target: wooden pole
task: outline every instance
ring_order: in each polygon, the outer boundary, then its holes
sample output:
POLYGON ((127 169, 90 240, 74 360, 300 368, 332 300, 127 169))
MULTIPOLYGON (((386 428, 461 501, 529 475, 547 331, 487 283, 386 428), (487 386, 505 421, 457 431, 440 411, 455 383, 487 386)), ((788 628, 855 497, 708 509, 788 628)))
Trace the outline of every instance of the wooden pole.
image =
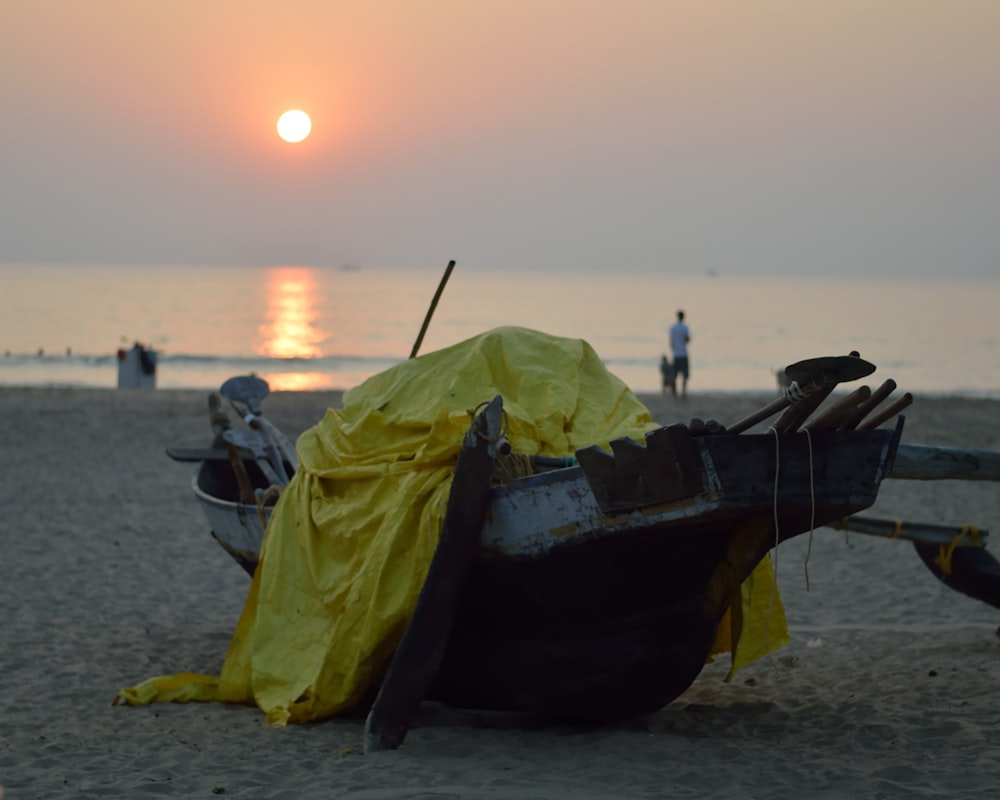
POLYGON ((902 396, 881 411, 870 418, 863 421, 858 427, 858 429, 872 429, 876 428, 884 422, 893 417, 913 403, 913 395, 908 392, 902 396))
POLYGON ((869 399, 872 393, 869 386, 863 385, 833 403, 805 425, 805 429, 815 431, 836 429, 841 422, 855 410, 858 405, 869 399))
POLYGON ((774 424, 774 428, 780 433, 791 433, 796 431, 836 388, 836 384, 831 384, 818 390, 799 401, 794 403, 786 409, 774 424))
POLYGON ((844 430, 852 430, 873 410, 894 391, 897 385, 895 381, 890 378, 883 382, 883 384, 875 390, 867 400, 859 404, 853 413, 840 423, 837 429, 844 430))
MULTIPOLYGON (((827 525, 836 530, 843 530, 892 539, 900 539, 913 542, 938 545, 947 545, 954 542, 961 528, 954 526, 914 522, 907 522, 874 518, 858 515, 853 515, 827 525)), ((978 535, 983 547, 988 536, 988 531, 979 529, 978 535)))
POLYGON ((972 449, 899 444, 889 476, 895 479, 926 480, 950 480, 987 481, 1000 482, 1000 452, 985 451, 972 449))
POLYGON ((446 284, 455 265, 455 260, 450 260, 444 274, 433 297, 431 304, 426 314, 421 328, 410 354, 409 358, 412 359, 416 357, 433 314, 446 284))

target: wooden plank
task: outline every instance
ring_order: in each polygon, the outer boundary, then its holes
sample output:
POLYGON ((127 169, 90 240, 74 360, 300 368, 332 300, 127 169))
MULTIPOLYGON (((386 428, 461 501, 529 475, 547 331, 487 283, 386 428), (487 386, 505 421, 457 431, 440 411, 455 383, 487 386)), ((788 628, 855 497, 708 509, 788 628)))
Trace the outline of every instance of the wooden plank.
POLYGON ((645 446, 627 437, 610 442, 613 455, 595 446, 583 448, 575 454, 599 507, 606 513, 625 511, 652 504, 669 502, 693 495, 702 489, 701 463, 692 440, 691 432, 685 425, 676 424, 647 433, 645 446))
POLYGON ((465 436, 456 467, 440 538, 414 611, 365 723, 364 747, 365 753, 397 748, 402 744, 414 713, 431 685, 446 649, 469 566, 478 547, 490 500, 490 484, 497 444, 502 432, 502 399, 498 394, 473 422, 465 436))
MULTIPOLYGON (((165 452, 171 459, 181 462, 218 461, 229 461, 228 450, 220 448, 186 448, 168 447, 165 452)), ((254 455, 246 450, 240 448, 236 448, 237 455, 241 458, 253 461, 254 455)))

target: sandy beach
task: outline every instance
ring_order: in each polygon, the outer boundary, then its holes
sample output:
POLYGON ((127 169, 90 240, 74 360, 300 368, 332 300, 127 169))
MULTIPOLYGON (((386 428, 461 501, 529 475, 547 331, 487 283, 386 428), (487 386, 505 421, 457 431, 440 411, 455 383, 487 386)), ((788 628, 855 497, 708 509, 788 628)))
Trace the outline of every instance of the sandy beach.
MULTIPOLYGON (((3 513, 0 594, 0 780, 5 800, 28 798, 170 797, 309 798, 489 798, 511 800, 563 798, 996 798, 1000 761, 1000 613, 937 582, 907 543, 819 529, 810 543, 807 590, 804 572, 810 537, 801 536, 778 550, 779 583, 794 640, 772 660, 757 662, 726 685, 727 658, 708 665, 687 694, 654 715, 610 725, 580 726, 424 705, 401 750, 368 755, 361 752, 362 719, 336 719, 312 725, 270 728, 257 708, 206 704, 112 707, 117 690, 153 676, 186 671, 217 674, 249 586, 248 578, 213 541, 190 489, 192 466, 173 462, 164 453, 166 446, 204 446, 209 436, 204 392, 19 388, 0 388, 0 427, 6 464, 0 489, 3 513)), ((995 483, 889 481, 885 483, 872 515, 1000 530, 1000 491, 995 483)), ((918 398, 906 414, 905 443, 1000 449, 1000 400, 918 398)), ((641 396, 662 423, 701 418, 731 423, 765 404, 770 396, 697 396, 686 399, 641 396)), ((289 434, 313 425, 339 393, 273 393, 264 411, 289 434)))

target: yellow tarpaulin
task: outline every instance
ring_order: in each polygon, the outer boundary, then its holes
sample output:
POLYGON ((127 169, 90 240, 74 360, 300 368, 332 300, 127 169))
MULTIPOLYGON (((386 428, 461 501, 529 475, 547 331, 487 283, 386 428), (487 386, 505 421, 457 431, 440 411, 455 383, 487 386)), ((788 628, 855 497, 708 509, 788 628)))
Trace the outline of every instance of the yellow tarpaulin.
MULTIPOLYGON (((508 326, 395 366, 345 393, 341 409, 332 409, 296 442, 300 467, 275 506, 249 593, 219 677, 185 674, 155 678, 121 691, 115 701, 136 704, 164 701, 210 700, 258 705, 272 724, 303 722, 340 713, 355 704, 379 677, 401 638, 420 591, 440 533, 454 467, 473 409, 500 393, 509 424, 507 435, 515 452, 567 457, 578 448, 624 436, 640 439, 655 425, 648 411, 618 378, 609 373, 588 343, 508 326)), ((760 656, 765 634, 773 650, 788 640, 784 620, 762 623, 769 610, 781 607, 767 559, 744 590, 739 641, 754 640, 755 646, 723 644, 734 652, 734 669, 760 656)), ((726 636, 734 626, 723 624, 726 636)))

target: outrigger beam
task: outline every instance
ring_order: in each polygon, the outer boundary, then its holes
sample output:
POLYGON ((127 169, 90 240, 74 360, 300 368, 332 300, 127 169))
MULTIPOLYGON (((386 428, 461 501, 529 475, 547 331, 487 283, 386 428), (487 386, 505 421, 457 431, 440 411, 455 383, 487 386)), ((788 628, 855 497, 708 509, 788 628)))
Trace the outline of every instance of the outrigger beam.
POLYGON ((950 479, 980 481, 1000 481, 1000 453, 996 452, 959 448, 899 444, 889 477, 896 479, 933 480, 950 479))
MULTIPOLYGON (((925 523, 918 523, 879 519, 857 515, 852 515, 836 522, 828 523, 826 527, 893 539, 900 539, 917 543, 947 546, 953 544, 961 531, 959 527, 925 523)), ((978 538, 980 542, 979 546, 985 546, 985 542, 989 535, 988 531, 976 528, 978 538)))

